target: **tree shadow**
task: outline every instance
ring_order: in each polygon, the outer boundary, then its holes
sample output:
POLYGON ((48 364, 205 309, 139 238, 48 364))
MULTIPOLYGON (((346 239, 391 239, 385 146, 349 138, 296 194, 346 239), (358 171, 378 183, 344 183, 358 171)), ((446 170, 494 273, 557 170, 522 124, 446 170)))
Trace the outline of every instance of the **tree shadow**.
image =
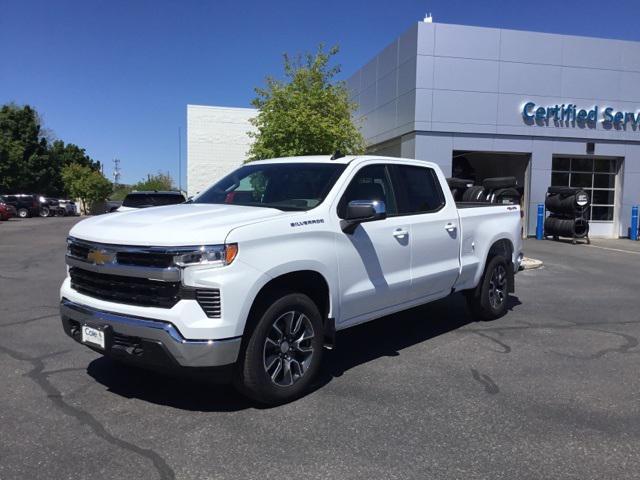
MULTIPOLYGON (((475 321, 468 311, 462 294, 456 294, 438 301, 391 315, 338 332, 335 350, 324 352, 323 365, 316 381, 309 391, 314 391, 329 383, 335 377, 339 377, 352 368, 384 356, 398 356, 402 350, 464 326, 475 321)), ((126 398, 135 398, 152 403, 188 411, 209 412, 239 411, 249 408, 270 408, 256 403, 241 395, 230 385, 212 383, 203 375, 184 377, 165 372, 161 373, 125 365, 105 357, 100 357, 89 364, 87 373, 111 392, 126 398)), ((512 310, 521 304, 518 298, 510 295, 508 309, 512 310)))

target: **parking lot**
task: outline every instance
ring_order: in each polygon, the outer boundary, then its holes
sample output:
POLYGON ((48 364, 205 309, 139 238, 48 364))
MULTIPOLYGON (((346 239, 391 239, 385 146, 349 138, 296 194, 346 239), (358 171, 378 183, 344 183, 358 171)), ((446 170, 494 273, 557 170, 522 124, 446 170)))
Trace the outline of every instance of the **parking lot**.
POLYGON ((528 239, 526 255, 545 261, 541 269, 519 272, 509 314, 493 322, 472 322, 459 295, 338 334, 337 349, 329 353, 320 382, 311 394, 291 404, 273 408, 256 406, 226 387, 120 367, 64 336, 57 311, 58 289, 64 275, 65 235, 78 218, 33 219, 3 221, 0 231, 0 479, 105 478, 210 478, 403 479, 450 478, 471 479, 506 478, 567 479, 640 478, 640 301, 640 248, 628 241, 594 242, 594 247, 528 239))

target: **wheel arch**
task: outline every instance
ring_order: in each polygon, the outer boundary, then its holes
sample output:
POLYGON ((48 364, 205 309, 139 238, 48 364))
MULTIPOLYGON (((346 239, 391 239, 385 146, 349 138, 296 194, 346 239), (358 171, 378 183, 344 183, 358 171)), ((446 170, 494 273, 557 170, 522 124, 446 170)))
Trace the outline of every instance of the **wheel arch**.
POLYGON ((306 269, 304 270, 297 270, 281 274, 271 279, 260 288, 253 301, 249 311, 244 330, 244 335, 250 332, 254 327, 257 320, 258 312, 263 309, 268 305, 270 299, 282 292, 293 292, 305 294, 314 302, 320 311, 321 317, 325 326, 332 326, 329 317, 331 310, 331 294, 328 282, 324 275, 315 270, 306 269))
POLYGON ((483 276, 484 274, 484 269, 494 256, 503 256, 507 262, 508 270, 507 268, 508 276, 508 291, 513 294, 514 290, 514 271, 513 258, 514 246, 510 239, 506 238, 502 238, 493 242, 488 251, 483 269, 483 276))

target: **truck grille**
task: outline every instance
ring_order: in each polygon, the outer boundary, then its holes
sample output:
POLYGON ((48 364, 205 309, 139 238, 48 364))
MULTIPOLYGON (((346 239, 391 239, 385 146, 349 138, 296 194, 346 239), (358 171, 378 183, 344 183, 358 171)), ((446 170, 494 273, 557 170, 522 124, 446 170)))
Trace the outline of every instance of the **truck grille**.
POLYGON ((71 287, 81 293, 99 299, 133 305, 166 308, 172 308, 180 299, 180 282, 165 282, 139 278, 99 273, 85 270, 73 266, 69 271, 71 279, 71 287))
POLYGON ((77 243, 69 243, 68 248, 70 255, 74 257, 85 261, 90 250, 90 248, 88 245, 77 243))
POLYGON ((220 291, 217 289, 196 289, 196 299, 199 304, 205 313, 209 318, 220 318, 221 312, 220 291))
POLYGON ((120 252, 118 252, 116 256, 118 264, 125 265, 142 266, 149 267, 166 268, 172 266, 173 262, 173 256, 169 254, 157 253, 120 252))

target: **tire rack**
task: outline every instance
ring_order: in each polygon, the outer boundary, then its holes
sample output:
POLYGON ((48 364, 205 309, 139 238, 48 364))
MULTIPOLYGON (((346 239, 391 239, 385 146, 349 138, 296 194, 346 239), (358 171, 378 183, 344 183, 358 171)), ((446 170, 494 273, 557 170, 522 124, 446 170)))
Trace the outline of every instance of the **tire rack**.
MULTIPOLYGON (((586 205, 580 206, 575 205, 573 215, 570 216, 566 214, 560 213, 556 214, 552 211, 551 213, 565 219, 579 220, 586 222, 588 226, 589 221, 587 212, 590 207, 590 200, 586 205)), ((574 228, 574 233, 572 237, 572 244, 576 245, 579 238, 585 238, 587 246, 590 245, 589 230, 587 228, 587 233, 582 237, 576 237, 574 228)), ((552 237, 553 240, 558 241, 560 236, 558 235, 548 234, 545 227, 544 229, 543 238, 547 239, 548 237, 552 237)), ((547 197, 555 193, 547 192, 547 197)), ((546 228, 546 216, 545 218, 545 226, 546 228)), ((546 209, 546 202, 545 200, 545 211, 546 209)), ((549 187, 550 191, 553 187, 549 187)))

